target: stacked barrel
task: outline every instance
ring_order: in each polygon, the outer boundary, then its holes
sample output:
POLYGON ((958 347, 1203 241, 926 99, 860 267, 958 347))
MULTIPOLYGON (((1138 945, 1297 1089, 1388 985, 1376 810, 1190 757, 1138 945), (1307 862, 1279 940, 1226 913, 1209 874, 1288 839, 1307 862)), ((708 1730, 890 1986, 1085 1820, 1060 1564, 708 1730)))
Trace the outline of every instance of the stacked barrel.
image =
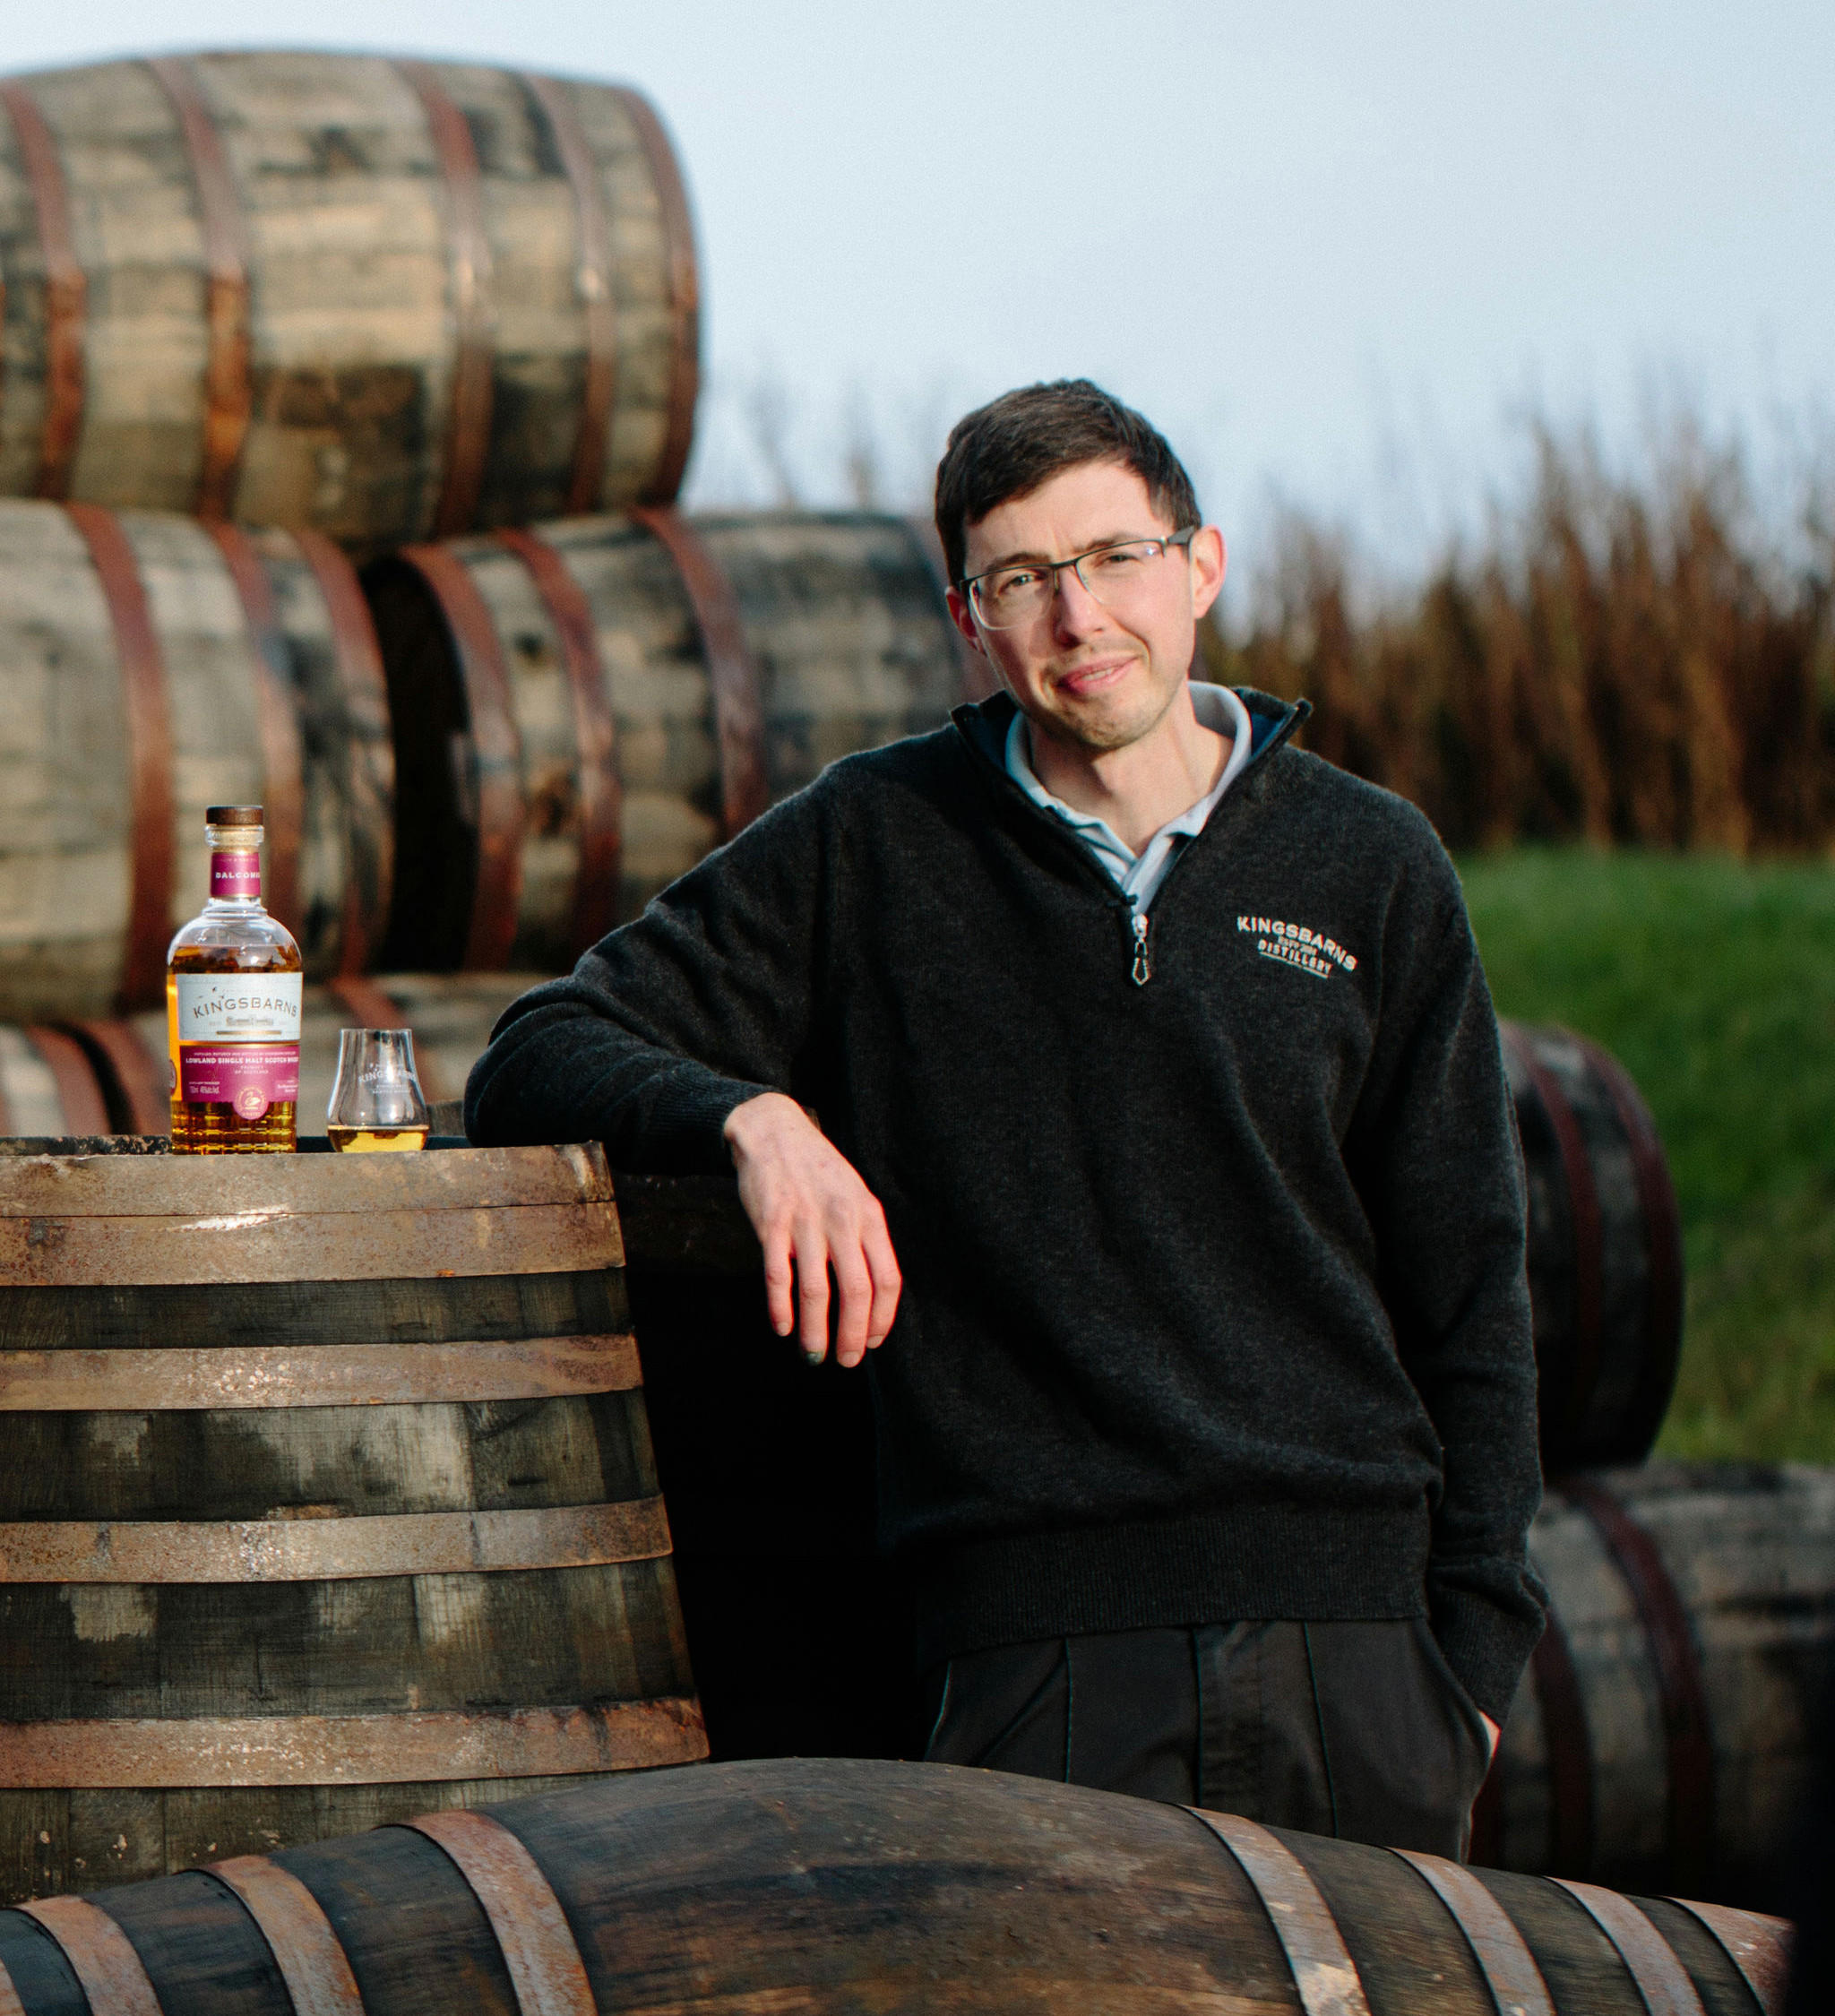
POLYGON ((941 721, 964 679, 925 536, 896 518, 684 517, 672 505, 692 444, 698 374, 698 277, 683 179, 656 113, 631 90, 470 65, 289 51, 131 60, 0 82, 0 607, 6 789, 0 796, 0 1022, 69 1022, 157 1004, 167 940, 202 897, 201 811, 210 800, 258 798, 269 810, 265 888, 317 979, 392 967, 560 969, 622 915, 836 754, 941 721))

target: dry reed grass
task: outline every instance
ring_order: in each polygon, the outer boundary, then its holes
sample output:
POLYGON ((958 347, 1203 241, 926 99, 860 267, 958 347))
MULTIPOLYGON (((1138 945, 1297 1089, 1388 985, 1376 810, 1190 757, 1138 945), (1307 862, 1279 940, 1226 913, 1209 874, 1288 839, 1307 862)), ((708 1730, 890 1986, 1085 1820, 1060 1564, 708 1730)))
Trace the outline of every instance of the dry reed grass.
POLYGON ((1315 705, 1303 739, 1314 751, 1416 800, 1454 848, 1561 839, 1730 850, 1825 849, 1835 838, 1835 543, 1825 511, 1805 507, 1797 558, 1788 564, 1756 524, 1737 454, 1705 455, 1694 436, 1680 437, 1653 479, 1610 477, 1585 443, 1564 443, 1544 429, 1528 506, 1497 523, 1480 550, 1452 552, 1422 586, 1358 614, 1346 545, 1301 519, 1290 521, 1248 633, 1231 642, 1213 631, 1204 644, 1214 674, 1315 705))

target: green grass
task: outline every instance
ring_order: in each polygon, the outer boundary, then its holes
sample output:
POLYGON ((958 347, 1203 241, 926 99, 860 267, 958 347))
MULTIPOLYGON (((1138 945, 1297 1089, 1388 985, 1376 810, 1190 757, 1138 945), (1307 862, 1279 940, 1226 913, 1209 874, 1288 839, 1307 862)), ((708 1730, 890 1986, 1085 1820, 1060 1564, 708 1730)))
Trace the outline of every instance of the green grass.
POLYGON ((1460 872, 1499 1012, 1525 1021, 1564 1023, 1607 1047, 1636 1079, 1659 1124, 1678 1193, 1689 1279, 1681 1378, 1659 1448, 1675 1455, 1835 1461, 1835 867, 1813 862, 1749 864, 1711 856, 1607 854, 1574 849, 1526 849, 1465 858, 1460 872))

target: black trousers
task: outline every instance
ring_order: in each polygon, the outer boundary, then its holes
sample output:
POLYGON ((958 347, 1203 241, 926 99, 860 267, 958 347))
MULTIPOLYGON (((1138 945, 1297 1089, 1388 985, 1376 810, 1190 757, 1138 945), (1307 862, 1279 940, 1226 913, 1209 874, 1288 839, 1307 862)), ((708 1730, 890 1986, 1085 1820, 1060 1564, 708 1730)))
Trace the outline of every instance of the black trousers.
POLYGON ((1000 1770, 1220 1811, 1291 1829, 1462 1858, 1469 1843, 1470 1808, 1488 1768, 1488 1736, 1478 1711, 1445 1661, 1425 1619, 1388 1621, 1259 1622, 1082 1635, 993 1648, 957 1657, 927 1675, 925 1759, 1000 1770))

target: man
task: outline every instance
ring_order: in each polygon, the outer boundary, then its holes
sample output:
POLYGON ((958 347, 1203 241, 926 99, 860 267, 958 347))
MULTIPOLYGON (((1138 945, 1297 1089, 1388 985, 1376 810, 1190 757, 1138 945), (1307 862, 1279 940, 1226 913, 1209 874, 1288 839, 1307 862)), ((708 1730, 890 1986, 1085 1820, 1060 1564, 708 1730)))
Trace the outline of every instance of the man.
POLYGON ((1288 745, 1304 709, 1188 681, 1197 624, 1219 590, 1226 557, 1169 446, 1140 416, 1081 380, 1011 392, 956 426, 937 478, 952 616, 1004 687, 940 731, 837 762, 508 1015, 469 1087, 468 1125, 477 1141, 603 1137, 615 1166, 667 1173, 732 1167, 762 1247, 772 1322, 819 1357, 830 1340, 845 1366, 874 1350, 883 1542, 909 1576, 930 1702, 923 1753, 1215 1806, 1299 1828, 1454 1854, 1542 1610, 1523 1545, 1538 1492, 1521 1177, 1493 1014, 1452 866, 1418 812, 1288 745))

